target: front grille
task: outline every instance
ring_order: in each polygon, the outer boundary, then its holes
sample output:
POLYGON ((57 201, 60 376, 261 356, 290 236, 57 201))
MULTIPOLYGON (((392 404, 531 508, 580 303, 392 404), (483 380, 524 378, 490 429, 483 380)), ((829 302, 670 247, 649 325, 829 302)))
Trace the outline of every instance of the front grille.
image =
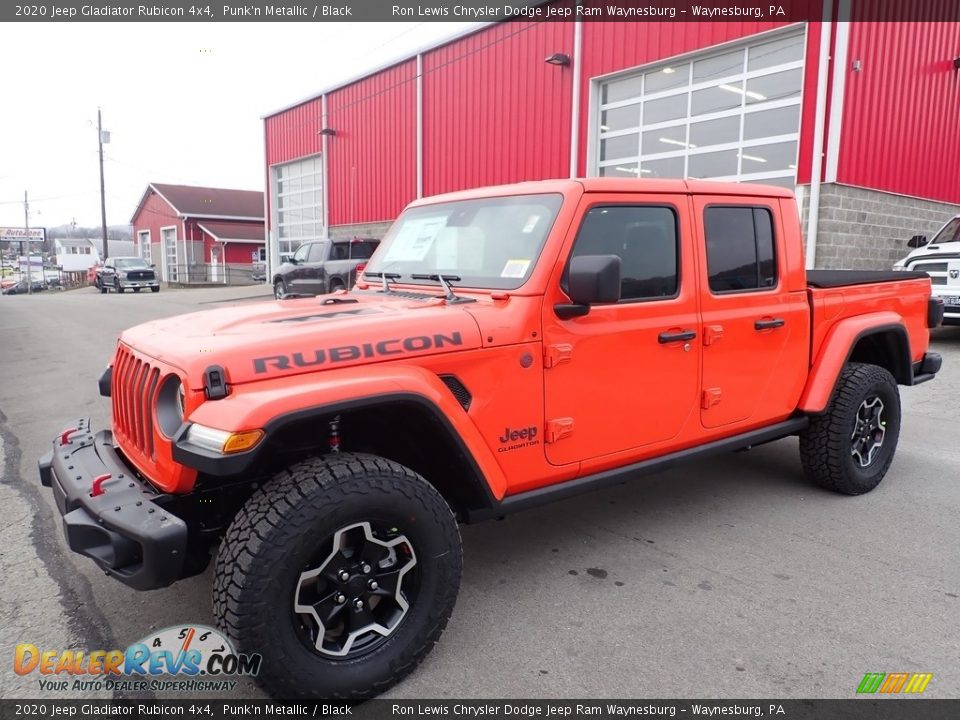
POLYGON ((155 276, 154 272, 149 270, 145 271, 127 271, 127 280, 153 280, 155 276))
POLYGON ((113 373, 111 390, 114 432, 128 445, 135 447, 145 458, 155 459, 153 416, 152 410, 160 377, 160 370, 149 363, 134 356, 131 352, 121 345, 116 356, 113 373))

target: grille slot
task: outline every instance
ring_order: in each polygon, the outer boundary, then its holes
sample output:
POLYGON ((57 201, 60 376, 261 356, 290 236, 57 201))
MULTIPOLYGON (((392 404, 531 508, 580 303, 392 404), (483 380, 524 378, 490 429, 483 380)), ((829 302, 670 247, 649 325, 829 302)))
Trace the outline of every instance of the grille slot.
POLYGON ((913 269, 918 271, 927 272, 946 272, 948 268, 948 263, 944 262, 922 262, 914 264, 913 269))
POLYGON ((152 414, 153 400, 160 374, 160 370, 151 366, 149 362, 140 359, 121 346, 115 365, 112 393, 113 405, 114 431, 121 436, 123 440, 145 456, 152 459, 154 455, 152 414))
POLYGON ((472 401, 472 397, 470 393, 460 380, 455 375, 439 375, 440 379, 447 387, 464 410, 468 410, 472 401))

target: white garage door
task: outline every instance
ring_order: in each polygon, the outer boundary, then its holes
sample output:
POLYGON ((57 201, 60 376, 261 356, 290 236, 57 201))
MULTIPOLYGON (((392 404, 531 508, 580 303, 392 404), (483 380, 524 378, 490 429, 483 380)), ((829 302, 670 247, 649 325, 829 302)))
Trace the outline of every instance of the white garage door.
POLYGON ((599 111, 595 171, 600 176, 698 178, 764 182, 793 188, 795 184, 804 55, 804 32, 794 32, 701 56, 694 59, 662 64, 644 71, 602 82, 599 88, 599 111))

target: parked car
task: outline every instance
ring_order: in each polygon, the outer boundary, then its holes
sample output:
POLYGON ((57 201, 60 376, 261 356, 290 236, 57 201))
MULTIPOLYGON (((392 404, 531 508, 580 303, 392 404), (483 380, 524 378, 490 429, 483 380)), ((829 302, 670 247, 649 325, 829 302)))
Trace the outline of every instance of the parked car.
POLYGON ((88 275, 87 277, 89 285, 95 287, 99 287, 98 282, 98 275, 103 266, 102 263, 97 263, 88 268, 88 275))
POLYGON ((925 272, 931 277, 933 296, 942 299, 944 306, 944 314, 943 325, 960 325, 960 214, 946 223, 929 242, 925 236, 917 235, 908 240, 908 246, 915 249, 894 265, 893 270, 909 270, 925 272))
MULTIPOLYGON (((21 280, 2 289, 2 294, 8 295, 23 294, 28 294, 28 280, 21 280)), ((30 283, 32 286, 32 292, 40 292, 47 289, 47 284, 41 280, 34 280, 30 283)))
MULTIPOLYGON (((458 523, 490 519, 690 461, 798 435, 799 463, 810 482, 844 495, 866 494, 881 482, 893 462, 901 430, 900 388, 933 380, 942 363, 928 342, 942 310, 922 272, 805 271, 801 227, 792 192, 779 187, 698 181, 591 178, 485 188, 417 200, 397 220, 355 291, 318 301, 254 303, 156 321, 123 331, 98 387, 113 403, 112 429, 95 431, 86 418, 62 426, 39 464, 40 481, 52 491, 69 547, 121 582, 140 590, 160 588, 201 572, 215 556, 213 613, 240 653, 261 653, 263 664, 257 679, 275 697, 363 699, 385 691, 413 670, 439 639, 457 599, 463 559, 458 523)), ((836 508, 819 496, 814 503, 832 518, 869 509, 864 501, 836 508)), ((901 463, 897 493, 912 483, 908 463, 901 463)), ((539 630, 519 628, 512 641, 527 645, 539 630)), ((177 593, 156 597, 155 603, 177 603, 177 593)), ((771 482, 787 466, 771 465, 771 482)))
POLYGON ((112 289, 121 294, 128 288, 139 293, 141 289, 148 288, 154 293, 159 292, 160 286, 153 265, 148 264, 143 258, 135 257, 124 257, 108 258, 97 272, 96 277, 96 285, 103 294, 112 289))
POLYGON ((357 277, 379 244, 379 240, 362 238, 312 241, 301 245, 290 259, 277 269, 273 277, 274 294, 278 299, 290 295, 304 296, 328 293, 352 287, 357 277))

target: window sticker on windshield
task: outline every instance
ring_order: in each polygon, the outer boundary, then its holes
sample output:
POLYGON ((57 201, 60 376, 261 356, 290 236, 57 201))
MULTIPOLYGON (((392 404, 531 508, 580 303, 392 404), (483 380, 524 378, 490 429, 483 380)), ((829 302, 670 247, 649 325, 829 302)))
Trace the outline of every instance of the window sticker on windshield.
POLYGON ((525 275, 530 264, 530 260, 524 259, 509 259, 506 263, 500 275, 503 278, 523 278, 525 275))
POLYGON ((540 215, 531 215, 528 219, 521 232, 528 234, 532 232, 540 219, 540 215))
POLYGON ((441 217, 431 217, 406 221, 392 242, 384 260, 388 262, 400 261, 405 262, 417 262, 422 261, 431 249, 437 236, 446 223, 446 216, 441 217))

